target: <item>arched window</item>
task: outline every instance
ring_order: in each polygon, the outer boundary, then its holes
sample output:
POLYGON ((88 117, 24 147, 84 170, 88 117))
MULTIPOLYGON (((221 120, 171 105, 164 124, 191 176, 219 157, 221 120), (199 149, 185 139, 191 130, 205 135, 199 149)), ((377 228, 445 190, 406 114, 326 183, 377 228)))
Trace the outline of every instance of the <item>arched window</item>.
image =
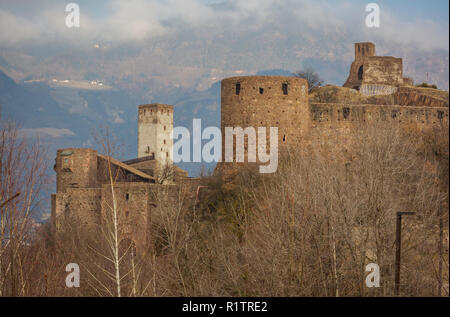
POLYGON ((363 80, 363 65, 361 65, 358 71, 358 80, 363 80))

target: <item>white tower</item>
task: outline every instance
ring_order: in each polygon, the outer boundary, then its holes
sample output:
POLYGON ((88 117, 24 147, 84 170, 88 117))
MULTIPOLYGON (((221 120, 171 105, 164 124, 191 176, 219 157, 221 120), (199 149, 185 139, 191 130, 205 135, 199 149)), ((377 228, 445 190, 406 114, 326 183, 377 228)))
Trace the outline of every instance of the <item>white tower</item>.
POLYGON ((173 140, 172 136, 173 126, 173 105, 155 104, 139 105, 138 126, 138 158, 154 155, 154 158, 159 168, 163 168, 167 165, 173 165, 173 140))

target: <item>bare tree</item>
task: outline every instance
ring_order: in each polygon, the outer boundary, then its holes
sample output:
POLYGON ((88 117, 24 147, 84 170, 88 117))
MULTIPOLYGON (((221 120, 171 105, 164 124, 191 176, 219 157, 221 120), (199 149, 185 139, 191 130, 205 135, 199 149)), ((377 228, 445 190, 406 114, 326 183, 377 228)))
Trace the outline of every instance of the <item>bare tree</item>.
POLYGON ((173 181, 175 174, 175 169, 172 163, 166 163, 160 170, 156 170, 155 173, 156 177, 156 181, 158 184, 162 184, 173 183, 173 181))
POLYGON ((311 68, 309 67, 303 70, 300 70, 294 73, 294 76, 305 79, 308 83, 308 92, 310 93, 317 88, 323 85, 323 82, 319 75, 311 68))
POLYGON ((47 183, 45 158, 43 149, 38 140, 29 140, 19 135, 19 131, 15 123, 2 121, 0 117, 0 296, 25 296, 28 288, 26 278, 27 272, 24 266, 25 253, 32 237, 33 225, 33 215, 39 206, 40 200, 39 196, 47 183))

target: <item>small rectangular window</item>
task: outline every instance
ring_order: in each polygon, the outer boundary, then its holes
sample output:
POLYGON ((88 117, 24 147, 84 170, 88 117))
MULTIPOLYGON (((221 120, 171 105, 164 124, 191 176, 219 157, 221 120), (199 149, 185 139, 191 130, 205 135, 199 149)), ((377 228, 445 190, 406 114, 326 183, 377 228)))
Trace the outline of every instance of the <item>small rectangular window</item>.
POLYGON ((127 194, 125 196, 126 200, 129 200, 129 196, 130 197, 129 193, 125 193, 127 194))
POLYGON ((236 90, 236 95, 239 95, 240 93, 241 86, 240 83, 236 83, 236 88, 235 86, 236 90))
POLYGON ((287 83, 283 83, 282 86, 283 93, 284 95, 288 95, 288 85, 287 83))
POLYGON ((259 93, 262 94, 264 93, 264 88, 259 88, 259 93))

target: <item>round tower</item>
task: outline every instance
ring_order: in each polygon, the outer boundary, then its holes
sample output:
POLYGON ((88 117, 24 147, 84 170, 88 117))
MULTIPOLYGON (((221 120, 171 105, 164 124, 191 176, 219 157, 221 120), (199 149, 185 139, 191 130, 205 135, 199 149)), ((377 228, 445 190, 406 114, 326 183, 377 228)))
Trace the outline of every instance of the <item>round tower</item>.
MULTIPOLYGON (((267 148, 269 147, 270 133, 270 127, 278 127, 278 145, 280 149, 285 145, 298 146, 308 129, 309 119, 308 84, 306 80, 295 77, 273 76, 246 76, 223 79, 221 85, 221 119, 222 141, 222 157, 225 162, 225 127, 238 127, 242 128, 253 127, 257 132, 259 127, 266 127, 267 148)), ((256 144, 256 153, 258 153, 258 144, 256 144)), ((247 145, 244 150, 247 151, 247 145)))
POLYGON ((97 185, 97 151, 86 148, 68 148, 66 149, 61 149, 57 150, 56 164, 54 168, 57 176, 57 193, 65 193, 67 188, 95 188, 97 185))

